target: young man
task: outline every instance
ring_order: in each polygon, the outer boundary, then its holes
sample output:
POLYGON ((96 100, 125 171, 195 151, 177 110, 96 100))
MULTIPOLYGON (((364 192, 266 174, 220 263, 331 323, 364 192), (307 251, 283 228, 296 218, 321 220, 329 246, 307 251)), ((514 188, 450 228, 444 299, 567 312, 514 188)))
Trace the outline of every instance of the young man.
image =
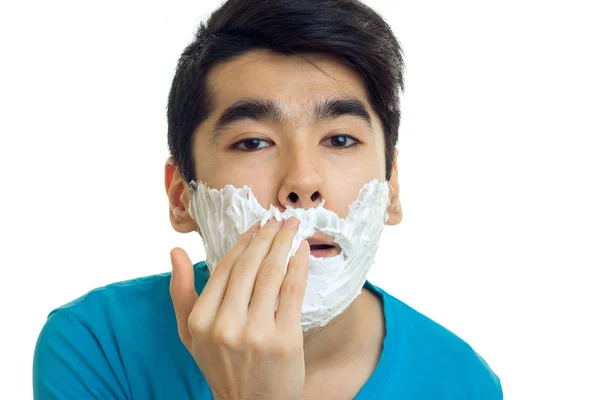
POLYGON ((383 19, 358 1, 345 0, 231 0, 222 5, 198 31, 197 36, 181 56, 170 93, 168 111, 170 156, 164 169, 171 224, 177 232, 199 231, 207 249, 207 261, 193 265, 182 248, 171 251, 172 272, 102 287, 52 312, 38 340, 34 363, 34 397, 40 399, 354 399, 501 399, 500 381, 478 354, 455 335, 365 280, 383 224, 394 225, 401 221, 395 146, 400 118, 398 92, 403 86, 403 62, 399 45, 383 19), (377 193, 386 196, 382 208, 377 201, 377 193))

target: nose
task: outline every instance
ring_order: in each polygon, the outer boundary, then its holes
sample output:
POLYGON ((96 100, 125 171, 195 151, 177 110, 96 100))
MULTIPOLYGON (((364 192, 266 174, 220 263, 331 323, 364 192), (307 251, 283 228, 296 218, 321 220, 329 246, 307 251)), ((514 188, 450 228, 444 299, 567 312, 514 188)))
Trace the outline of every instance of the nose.
POLYGON ((294 154, 288 157, 288 161, 282 170, 284 175, 281 186, 279 190, 278 197, 280 204, 296 208, 306 209, 318 206, 327 194, 325 192, 325 184, 320 166, 312 160, 309 155, 297 150, 294 154))

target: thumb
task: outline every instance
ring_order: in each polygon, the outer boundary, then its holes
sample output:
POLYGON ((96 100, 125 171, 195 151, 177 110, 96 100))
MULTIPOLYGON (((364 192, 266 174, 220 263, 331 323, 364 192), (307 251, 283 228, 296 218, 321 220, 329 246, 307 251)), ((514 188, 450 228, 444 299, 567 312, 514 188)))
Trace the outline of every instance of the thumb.
POLYGON ((192 262, 186 252, 180 248, 175 248, 171 250, 170 255, 172 266, 172 272, 169 290, 173 304, 176 317, 179 335, 182 341, 189 350, 191 347, 191 338, 188 326, 188 319, 195 303, 198 297, 195 287, 194 271, 192 262))

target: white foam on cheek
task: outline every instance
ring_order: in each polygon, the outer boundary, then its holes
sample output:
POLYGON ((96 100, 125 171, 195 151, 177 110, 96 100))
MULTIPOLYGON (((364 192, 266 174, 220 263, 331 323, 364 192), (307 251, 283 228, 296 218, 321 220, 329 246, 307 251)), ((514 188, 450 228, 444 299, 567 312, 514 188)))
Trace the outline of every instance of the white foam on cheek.
POLYGON ((203 236, 207 257, 206 262, 211 273, 220 259, 232 248, 242 234, 258 221, 263 225, 270 219, 284 220, 293 217, 300 221, 285 263, 286 271, 290 258, 296 253, 303 239, 313 236, 317 230, 333 238, 334 242, 340 245, 341 253, 337 256, 326 258, 309 257, 309 272, 305 296, 302 308, 302 325, 304 330, 324 325, 345 310, 359 294, 366 280, 366 275, 373 262, 383 228, 388 217, 386 210, 389 203, 389 183, 372 180, 364 185, 359 192, 358 199, 351 204, 346 218, 341 218, 333 212, 324 208, 325 200, 315 208, 303 209, 288 207, 282 212, 272 205, 267 210, 260 205, 249 187, 236 188, 229 185, 220 190, 210 188, 192 181, 189 185, 193 195, 190 204, 190 214, 197 223, 203 236))

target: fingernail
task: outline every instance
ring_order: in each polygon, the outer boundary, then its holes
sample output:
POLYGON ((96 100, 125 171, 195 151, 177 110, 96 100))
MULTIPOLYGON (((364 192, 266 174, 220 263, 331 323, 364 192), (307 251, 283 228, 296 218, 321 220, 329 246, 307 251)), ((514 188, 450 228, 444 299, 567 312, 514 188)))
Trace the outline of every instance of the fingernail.
POLYGON ((297 228, 299 224, 299 220, 298 220, 295 218, 288 218, 285 222, 284 227, 289 228, 297 228))
POLYGON ((304 251, 309 252, 310 251, 310 247, 309 243, 305 240, 303 240, 301 244, 301 248, 303 252, 304 251))
POLYGON ((282 222, 281 221, 277 221, 276 218, 272 217, 268 222, 267 225, 277 227, 281 226, 282 222))

